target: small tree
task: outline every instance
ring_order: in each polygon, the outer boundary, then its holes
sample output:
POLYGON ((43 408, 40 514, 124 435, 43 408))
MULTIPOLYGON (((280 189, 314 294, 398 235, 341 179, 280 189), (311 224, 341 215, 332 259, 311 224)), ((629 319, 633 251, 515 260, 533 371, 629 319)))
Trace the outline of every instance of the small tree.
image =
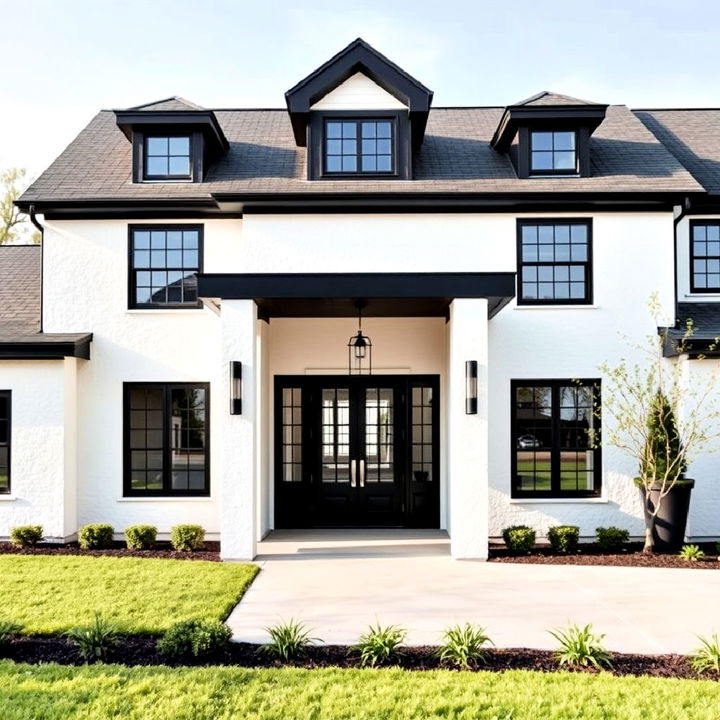
POLYGON ((14 203, 20 195, 26 184, 25 178, 26 172, 24 168, 10 168, 0 172, 0 245, 11 243, 27 235, 31 244, 40 244, 40 233, 34 229, 28 233, 24 232, 28 229, 28 220, 26 215, 20 211, 14 203))
MULTIPOLYGON (((653 552, 655 523, 664 500, 673 488, 683 481, 684 473, 693 455, 706 448, 719 437, 720 408, 717 397, 717 372, 709 383, 689 385, 684 376, 684 364, 677 358, 665 358, 665 349, 673 346, 668 330, 659 327, 658 333, 648 336, 645 345, 629 343, 630 348, 639 353, 640 359, 632 364, 622 358, 617 365, 603 364, 599 368, 603 375, 603 415, 613 420, 603 431, 603 442, 616 447, 639 462, 637 482, 643 493, 645 524, 644 552, 653 552)), ((689 320, 684 335, 674 346, 679 355, 687 350, 694 332, 693 323, 689 320)), ((657 294, 652 294, 649 303, 650 312, 656 326, 660 325, 661 311, 657 294)))

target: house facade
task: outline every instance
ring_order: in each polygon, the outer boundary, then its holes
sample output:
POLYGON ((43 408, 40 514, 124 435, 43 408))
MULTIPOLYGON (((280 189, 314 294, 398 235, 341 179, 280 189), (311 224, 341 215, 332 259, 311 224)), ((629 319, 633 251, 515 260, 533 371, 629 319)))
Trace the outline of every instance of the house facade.
MULTIPOLYGON (((257 541, 274 528, 403 527, 447 529, 456 558, 487 558, 488 540, 510 524, 577 524, 586 538, 599 526, 618 525, 639 536, 643 527, 633 461, 611 447, 592 448, 588 431, 603 431, 594 409, 602 405, 603 378, 598 365, 634 355, 623 336, 638 340, 658 330, 646 307, 655 292, 669 327, 695 317, 698 342, 720 335, 720 211, 720 175, 707 160, 720 132, 709 111, 635 111, 545 92, 510 107, 432 108, 432 91, 359 39, 288 91, 284 110, 205 109, 176 97, 127 110, 102 110, 17 202, 43 231, 43 250, 0 248, 0 271, 5 278, 5 316, 0 309, 0 538, 17 524, 43 524, 47 537, 69 540, 84 523, 155 524, 163 535, 177 523, 201 523, 227 560, 253 558, 257 541)), ((689 472, 697 479, 687 534, 696 540, 720 536, 720 500, 713 484, 720 460, 699 456, 689 472)), ((686 354, 666 360, 686 364, 688 382, 705 382, 718 361, 686 354)))

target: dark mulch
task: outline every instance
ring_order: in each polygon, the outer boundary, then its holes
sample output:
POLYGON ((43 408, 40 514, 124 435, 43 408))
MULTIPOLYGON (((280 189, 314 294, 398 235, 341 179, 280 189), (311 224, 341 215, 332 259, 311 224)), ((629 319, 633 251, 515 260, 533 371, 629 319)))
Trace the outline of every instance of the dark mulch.
MULTIPOLYGON (((274 667, 291 666, 311 669, 327 667, 356 668, 360 666, 357 653, 349 652, 347 646, 326 646, 310 648, 301 659, 284 663, 263 652, 257 644, 233 643, 225 654, 195 664, 252 667, 274 667)), ((64 638, 56 636, 24 636, 13 640, 0 648, 0 658, 27 663, 55 662, 66 665, 78 665, 82 664, 75 648, 64 638)), ((611 672, 616 675, 646 676, 693 679, 698 677, 683 655, 647 655, 613 654, 611 672)), ((552 673, 560 668, 552 652, 526 649, 495 649, 487 651, 487 663, 478 666, 479 670, 498 672, 521 669, 552 673)), ((122 638, 106 660, 131 666, 169 665, 176 666, 189 664, 169 662, 156 652, 156 637, 137 635, 122 638)), ((432 670, 444 667, 436 657, 436 648, 425 646, 404 649, 395 665, 410 670, 432 670)), ((720 674, 706 674, 705 678, 720 680, 720 674)), ((577 672, 595 673, 594 668, 577 672)))
POLYGON ((611 566, 674 568, 720 570, 715 543, 697 543, 706 555, 705 559, 694 562, 684 560, 675 553, 660 553, 646 554, 642 552, 642 543, 629 543, 622 552, 611 554, 605 553, 595 544, 581 544, 576 552, 564 555, 555 553, 548 547, 540 546, 527 555, 514 555, 503 545, 490 545, 489 562, 501 562, 533 564, 611 566))
POLYGON ((204 542, 204 549, 191 552, 180 552, 173 549, 169 542, 158 542, 154 549, 145 551, 133 550, 128 550, 123 542, 113 542, 111 548, 102 550, 82 550, 77 543, 58 544, 42 543, 33 548, 17 548, 8 543, 0 543, 0 554, 35 555, 78 555, 156 558, 188 560, 200 560, 220 562, 220 542, 204 542))

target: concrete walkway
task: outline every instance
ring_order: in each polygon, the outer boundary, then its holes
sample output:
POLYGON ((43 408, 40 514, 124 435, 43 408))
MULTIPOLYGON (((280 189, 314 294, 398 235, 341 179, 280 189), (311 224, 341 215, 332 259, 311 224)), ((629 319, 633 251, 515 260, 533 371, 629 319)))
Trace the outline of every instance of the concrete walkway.
POLYGON ((545 631, 574 621, 579 624, 592 623, 595 630, 606 634, 606 647, 615 651, 645 653, 689 652, 698 645, 696 634, 720 633, 720 571, 699 570, 503 564, 452 560, 447 535, 438 531, 341 531, 276 531, 258 547, 261 572, 240 604, 227 619, 236 641, 265 642, 268 637, 263 628, 289 618, 301 619, 327 644, 353 644, 370 623, 399 624, 407 628, 409 644, 437 644, 444 626, 468 621, 482 624, 498 647, 554 648, 554 641, 545 631))

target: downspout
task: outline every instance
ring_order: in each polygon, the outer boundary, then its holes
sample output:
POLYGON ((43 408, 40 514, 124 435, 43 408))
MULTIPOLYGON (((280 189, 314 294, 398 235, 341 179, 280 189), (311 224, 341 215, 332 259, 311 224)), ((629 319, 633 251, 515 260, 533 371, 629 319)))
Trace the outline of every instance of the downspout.
POLYGON ((673 264, 674 270, 674 320, 677 324, 679 310, 678 287, 679 282, 678 273, 678 226, 690 210, 691 206, 690 198, 686 196, 681 205, 674 207, 679 209, 673 220, 674 242, 673 264))
POLYGON ((38 230, 40 232, 41 240, 40 244, 41 248, 41 261, 40 284, 40 316, 39 333, 43 333, 43 321, 44 309, 43 305, 44 295, 44 226, 37 220, 35 204, 31 204, 29 207, 29 217, 31 222, 38 230))

